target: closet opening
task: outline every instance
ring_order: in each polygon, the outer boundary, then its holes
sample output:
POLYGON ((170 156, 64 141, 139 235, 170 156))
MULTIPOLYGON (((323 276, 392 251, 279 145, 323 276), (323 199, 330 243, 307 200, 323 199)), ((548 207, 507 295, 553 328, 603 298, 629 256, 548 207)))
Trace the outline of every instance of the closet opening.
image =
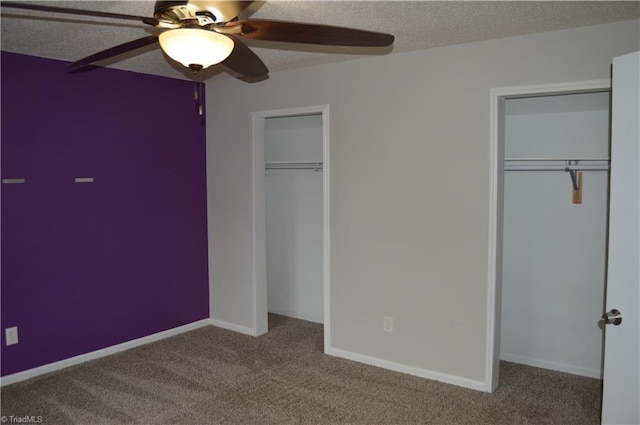
POLYGON ((599 311, 604 311, 608 188, 609 138, 609 92, 593 92, 537 97, 510 98, 505 100, 504 132, 505 157, 503 221, 502 316, 500 359, 507 361, 601 379, 603 357, 603 330, 598 324, 599 311))
POLYGON ((323 322, 322 236, 323 214, 323 185, 322 114, 303 115, 267 118, 265 124, 265 199, 267 298, 268 312, 281 315, 321 323, 323 322))
POLYGON ((489 392, 498 387, 500 360, 600 379, 603 369, 604 331, 598 320, 605 306, 610 140, 610 90, 608 80, 580 84, 500 89, 492 90, 493 193, 489 285, 489 308, 487 382, 489 392))
POLYGON ((329 220, 328 191, 329 187, 328 146, 328 106, 313 107, 253 113, 254 208, 255 310, 256 335, 268 332, 269 313, 324 324, 324 345, 328 348, 329 274, 329 220))

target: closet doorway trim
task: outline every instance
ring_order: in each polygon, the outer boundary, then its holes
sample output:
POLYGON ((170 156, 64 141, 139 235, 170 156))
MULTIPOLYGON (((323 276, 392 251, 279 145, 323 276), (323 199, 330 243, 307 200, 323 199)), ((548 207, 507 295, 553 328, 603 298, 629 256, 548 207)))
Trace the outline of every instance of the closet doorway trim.
POLYGON ((609 79, 577 82, 496 88, 490 89, 490 157, 489 166, 490 170, 488 244, 488 280, 486 321, 485 391, 492 392, 498 387, 499 379, 500 333, 501 294, 502 290, 501 274, 502 266, 502 232, 503 228, 502 217, 504 170, 504 136, 503 125, 505 100, 513 98, 584 93, 611 90, 611 83, 609 79))
POLYGON ((252 172, 253 186, 252 190, 253 222, 252 242, 253 252, 253 328, 257 336, 268 332, 267 290, 266 267, 266 225, 265 202, 265 123, 266 119, 312 115, 322 115, 323 167, 323 303, 324 345, 325 353, 331 348, 330 339, 330 209, 329 201, 330 197, 329 190, 330 186, 329 139, 329 104, 296 108, 251 112, 252 128, 252 157, 253 165, 252 172))

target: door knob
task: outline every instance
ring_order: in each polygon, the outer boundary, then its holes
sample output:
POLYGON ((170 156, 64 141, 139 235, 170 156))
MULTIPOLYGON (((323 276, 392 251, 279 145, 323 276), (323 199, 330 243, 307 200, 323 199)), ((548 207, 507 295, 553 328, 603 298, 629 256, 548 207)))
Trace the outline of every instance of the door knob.
POLYGON ((612 324, 616 326, 621 324, 622 322, 622 315, 620 311, 616 309, 612 309, 611 311, 607 312, 602 315, 602 320, 603 320, 605 324, 612 324))

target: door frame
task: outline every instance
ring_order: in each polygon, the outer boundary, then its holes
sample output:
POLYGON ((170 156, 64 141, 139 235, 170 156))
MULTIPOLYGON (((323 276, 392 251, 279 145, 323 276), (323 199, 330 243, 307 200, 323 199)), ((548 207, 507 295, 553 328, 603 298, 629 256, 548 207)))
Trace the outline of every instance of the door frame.
POLYGON ((494 88, 490 89, 490 155, 489 228, 487 312, 485 374, 486 392, 493 392, 499 386, 500 340, 502 297, 502 242, 503 228, 504 172, 503 168, 504 158, 504 101, 511 98, 584 93, 611 90, 611 83, 610 79, 575 82, 494 88))
POLYGON ((266 269, 266 228, 265 195, 265 119, 311 115, 322 115, 323 171, 323 307, 324 343, 325 351, 330 345, 330 199, 329 111, 329 104, 296 108, 261 111, 251 113, 252 127, 252 170, 253 188, 252 192, 253 218, 252 244, 253 248, 253 328, 256 336, 268 332, 267 280, 266 269))

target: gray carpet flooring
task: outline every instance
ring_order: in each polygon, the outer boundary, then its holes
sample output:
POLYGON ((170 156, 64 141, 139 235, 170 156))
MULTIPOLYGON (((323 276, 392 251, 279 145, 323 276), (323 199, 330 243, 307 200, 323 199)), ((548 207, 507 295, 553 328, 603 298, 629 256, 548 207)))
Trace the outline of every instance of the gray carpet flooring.
POLYGON ((323 355, 323 325, 274 315, 269 316, 269 334, 256 338, 209 326, 157 342, 5 387, 0 390, 2 415, 8 417, 40 416, 43 424, 321 424, 540 424, 579 425, 600 424, 601 381, 505 362, 501 363, 501 385, 492 395, 323 355))

